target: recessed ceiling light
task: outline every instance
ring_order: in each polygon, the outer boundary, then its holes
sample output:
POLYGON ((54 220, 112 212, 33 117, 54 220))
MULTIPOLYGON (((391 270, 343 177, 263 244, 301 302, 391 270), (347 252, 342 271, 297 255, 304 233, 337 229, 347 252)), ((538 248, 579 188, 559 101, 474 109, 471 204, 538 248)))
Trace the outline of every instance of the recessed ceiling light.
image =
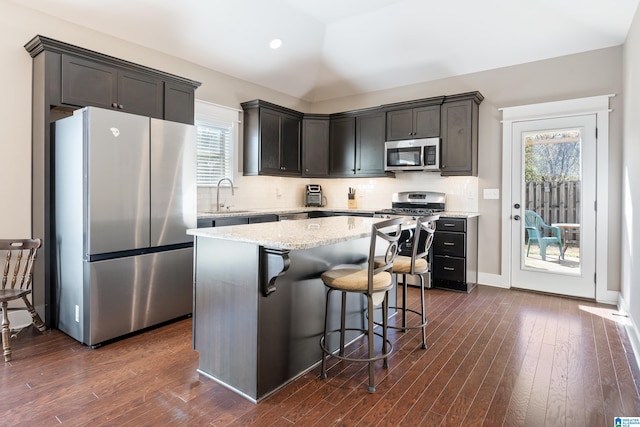
POLYGON ((278 38, 276 38, 271 41, 269 45, 272 49, 276 49, 280 48, 282 44, 282 40, 278 38))

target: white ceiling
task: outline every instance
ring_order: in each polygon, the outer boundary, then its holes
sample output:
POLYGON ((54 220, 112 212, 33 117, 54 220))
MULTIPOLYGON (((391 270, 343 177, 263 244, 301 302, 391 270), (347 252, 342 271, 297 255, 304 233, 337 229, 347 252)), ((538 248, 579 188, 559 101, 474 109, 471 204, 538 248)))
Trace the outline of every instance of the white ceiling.
POLYGON ((18 3, 93 29, 311 102, 406 85, 623 44, 640 0, 254 0, 12 0, 18 3), (276 37, 283 39, 283 46, 278 50, 269 49, 269 41, 276 37))

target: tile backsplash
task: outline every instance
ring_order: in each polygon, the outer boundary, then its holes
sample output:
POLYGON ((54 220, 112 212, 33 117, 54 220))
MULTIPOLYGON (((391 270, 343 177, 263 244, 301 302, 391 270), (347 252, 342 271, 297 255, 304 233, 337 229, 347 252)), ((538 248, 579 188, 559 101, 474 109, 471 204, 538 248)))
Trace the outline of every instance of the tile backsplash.
MULTIPOLYGON (((232 210, 247 209, 292 208, 303 207, 306 185, 312 183, 321 185, 326 202, 326 207, 346 210, 349 186, 355 188, 358 208, 375 210, 391 207, 391 196, 393 192, 420 190, 443 192, 447 194, 447 211, 478 212, 478 178, 469 176, 459 177, 443 177, 435 172, 405 172, 396 174, 396 178, 357 178, 323 179, 289 178, 261 176, 245 176, 239 175, 234 178, 234 196, 228 187, 220 187, 220 202, 232 210)), ((198 208, 200 212, 214 211, 216 207, 216 187, 198 187, 198 208)))

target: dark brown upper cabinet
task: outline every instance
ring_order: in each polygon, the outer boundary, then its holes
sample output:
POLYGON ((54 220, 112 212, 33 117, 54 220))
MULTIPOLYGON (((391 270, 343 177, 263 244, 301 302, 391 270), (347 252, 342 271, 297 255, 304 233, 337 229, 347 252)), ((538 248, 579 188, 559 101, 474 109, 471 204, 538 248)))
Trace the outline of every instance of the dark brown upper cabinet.
POLYGON ((195 108, 195 92, 192 85, 170 81, 165 81, 164 86, 164 119, 182 123, 193 123, 195 115, 194 106, 195 108))
POLYGON ((167 73, 42 36, 36 36, 26 44, 25 48, 34 59, 34 82, 38 84, 37 90, 43 90, 49 108, 62 111, 91 106, 122 111, 145 116, 190 124, 194 123, 195 90, 201 83, 167 73))
POLYGON ((302 121, 302 176, 307 177, 327 177, 329 174, 329 143, 330 121, 329 115, 305 115, 302 121))
POLYGON ((431 105, 429 106, 387 111, 386 116, 386 140, 389 141, 435 137, 440 137, 440 105, 431 105))
POLYGON ((441 129, 442 144, 441 151, 441 176, 469 175, 478 176, 478 137, 479 105, 484 98, 479 92, 472 92, 446 97, 441 109, 441 118, 442 122, 441 129))
POLYGON ((330 161, 329 176, 334 177, 373 177, 386 176, 384 170, 385 115, 384 109, 375 109, 367 112, 359 112, 340 114, 331 117, 330 130, 330 161))
POLYGON ((241 104, 244 111, 243 175, 301 176, 301 171, 301 139, 302 113, 260 100, 254 100, 241 104))
POLYGON ((384 171, 384 141, 436 137, 441 137, 441 175, 477 175, 478 137, 478 118, 479 104, 484 98, 478 91, 456 95, 434 97, 333 114, 305 114, 259 100, 242 103, 244 111, 244 175, 302 176, 307 177, 380 177, 393 175, 384 171))
POLYGON ((157 118, 164 119, 164 83, 162 79, 140 73, 111 66, 97 61, 64 54, 62 58, 62 75, 61 104, 80 107, 93 106, 157 118))

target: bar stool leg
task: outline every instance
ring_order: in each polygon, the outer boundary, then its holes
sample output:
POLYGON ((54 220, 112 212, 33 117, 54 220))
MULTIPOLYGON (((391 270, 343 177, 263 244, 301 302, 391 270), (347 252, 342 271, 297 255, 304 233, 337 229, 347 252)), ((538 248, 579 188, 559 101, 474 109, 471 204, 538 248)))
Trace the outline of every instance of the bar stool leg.
MULTIPOLYGON (((327 340, 329 324, 329 305, 330 297, 332 289, 328 288, 326 295, 325 314, 324 330, 323 333, 323 344, 325 348, 328 348, 327 340)), ((327 379, 326 366, 326 360, 328 356, 327 352, 322 348, 322 355, 321 372, 320 379, 327 379)))
POLYGON ((421 302, 421 310, 422 332, 422 349, 427 349, 426 340, 426 318, 425 297, 425 293, 424 278, 420 273, 419 278, 420 282, 421 302))
POLYGON ((340 350, 339 355, 344 357, 345 353, 345 339, 346 317, 346 299, 347 297, 346 292, 342 291, 341 294, 342 298, 341 299, 341 319, 340 342, 340 350))
MULTIPOLYGON (((371 314, 368 316, 368 328, 367 332, 368 338, 368 356, 370 359, 374 357, 374 332, 373 305, 372 296, 367 295, 368 311, 371 314)), ((369 384, 368 389, 369 393, 375 393, 374 365, 374 361, 370 360, 368 363, 369 367, 369 384)), ((383 344, 383 349, 386 348, 386 344, 383 344)))
POLYGON ((406 333, 407 319, 407 285, 406 274, 403 274, 403 282, 402 293, 403 299, 402 308, 402 331, 406 333))
MULTIPOLYGON (((383 313, 383 340, 382 349, 383 355, 387 353, 388 328, 387 326, 388 324, 389 300, 389 292, 385 292, 385 297, 383 301, 382 311, 383 313)), ((388 356, 383 359, 383 367, 388 369, 388 356)))

